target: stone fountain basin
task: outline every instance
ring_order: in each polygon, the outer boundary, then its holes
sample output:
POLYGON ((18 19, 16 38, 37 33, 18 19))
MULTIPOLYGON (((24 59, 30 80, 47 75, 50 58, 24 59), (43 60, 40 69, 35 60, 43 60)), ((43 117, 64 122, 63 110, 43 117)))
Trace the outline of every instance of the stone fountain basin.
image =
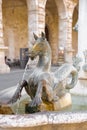
MULTIPOLYGON (((83 105, 83 99, 87 97, 86 91, 86 87, 84 90, 82 85, 83 83, 83 79, 82 81, 78 82, 77 86, 73 89, 72 89, 71 93, 76 95, 72 95, 72 103, 73 101, 74 105, 81 104, 84 108, 84 104, 85 104, 86 106, 86 109, 81 109, 83 110, 78 109, 72 110, 74 109, 69 108, 65 110, 57 111, 52 111, 40 112, 32 114, 17 114, 13 115, 9 114, 10 115, 0 114, 0 130, 25 130, 23 129, 30 130, 55 130, 77 130, 77 129, 81 130, 85 130, 87 129, 87 104, 85 103, 85 101, 83 105), (77 95, 74 93, 78 91, 81 99, 82 100, 78 101, 78 95, 77 95), (82 98, 82 92, 84 92, 84 96, 82 98), (79 87, 80 85, 80 89, 79 87)), ((5 90, 1 93, 0 97, 1 97, 2 94, 2 99, 0 98, 0 100, 4 99, 3 98, 3 96, 6 96, 10 94, 11 95, 10 91, 12 91, 16 88, 14 87, 10 88, 9 91, 5 90), (6 94, 7 92, 7 95, 6 94)), ((22 96, 26 97, 25 96, 26 94, 23 90, 22 96)), ((87 84, 85 81, 84 83, 87 84)), ((23 97, 22 98, 23 101, 23 97)), ((73 107, 73 104, 72 105, 73 107)))

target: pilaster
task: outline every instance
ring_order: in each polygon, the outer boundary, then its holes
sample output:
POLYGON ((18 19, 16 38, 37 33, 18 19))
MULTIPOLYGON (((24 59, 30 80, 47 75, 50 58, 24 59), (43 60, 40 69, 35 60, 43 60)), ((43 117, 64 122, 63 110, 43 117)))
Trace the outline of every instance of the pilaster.
POLYGON ((5 63, 5 52, 4 52, 7 48, 8 50, 8 48, 4 46, 3 35, 3 29, 2 16, 2 0, 0 0, 0 73, 5 73, 10 71, 10 69, 5 63))
POLYGON ((66 19, 64 20, 63 21, 66 27, 65 27, 63 32, 64 32, 66 36, 65 37, 65 47, 64 45, 65 49, 65 61, 71 63, 72 63, 72 58, 74 50, 73 51, 72 44, 72 18, 74 9, 77 3, 77 1, 67 0, 64 1, 64 2, 66 10, 66 19))
MULTIPOLYGON (((29 0, 31 1, 27 0, 28 14, 28 42, 29 50, 31 50, 34 40, 33 33, 37 34, 38 35, 39 35, 42 33, 40 32, 44 32, 45 24, 45 12, 44 7, 42 3, 42 1, 34 0, 29 0)), ((37 59, 33 60, 35 61, 30 61, 29 59, 29 64, 33 66, 37 63, 37 59)))

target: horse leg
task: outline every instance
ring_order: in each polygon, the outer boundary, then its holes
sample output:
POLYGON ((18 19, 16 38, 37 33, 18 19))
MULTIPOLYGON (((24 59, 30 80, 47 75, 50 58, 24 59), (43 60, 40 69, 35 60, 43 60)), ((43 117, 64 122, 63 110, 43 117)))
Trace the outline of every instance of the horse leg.
POLYGON ((49 81, 47 82, 48 81, 43 81, 43 85, 45 89, 47 97, 47 99, 49 102, 53 101, 54 97, 53 90, 49 81))
POLYGON ((20 84, 18 86, 14 94, 10 100, 10 102, 9 100, 7 104, 14 103, 19 99, 20 99, 21 95, 21 94, 23 87, 27 86, 28 84, 26 80, 22 80, 24 81, 20 84))
POLYGON ((41 104, 42 102, 42 98, 41 100, 43 88, 45 88, 47 96, 47 100, 50 102, 53 101, 54 96, 53 95, 53 91, 50 85, 51 84, 46 82, 48 81, 42 80, 38 83, 38 85, 35 97, 34 98, 30 104, 29 106, 37 106, 41 104))
POLYGON ((41 95, 42 97, 42 90, 43 86, 42 82, 39 82, 38 85, 37 90, 35 96, 29 105, 29 106, 33 107, 34 106, 39 106, 42 102, 41 95))

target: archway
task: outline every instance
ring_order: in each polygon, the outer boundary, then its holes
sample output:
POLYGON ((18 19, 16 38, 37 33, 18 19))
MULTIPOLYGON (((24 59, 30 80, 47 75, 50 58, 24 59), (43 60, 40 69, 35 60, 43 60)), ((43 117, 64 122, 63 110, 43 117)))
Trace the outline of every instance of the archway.
POLYGON ((45 32, 47 41, 49 42, 49 29, 47 25, 45 27, 45 32))
POLYGON ((7 50, 6 54, 9 58, 13 60, 15 58, 19 58, 20 54, 20 48, 24 48, 27 47, 28 36, 27 32, 28 34, 28 22, 27 9, 26 0, 3 0, 2 3, 3 19, 3 24, 4 30, 3 28, 4 34, 4 41, 5 45, 9 47, 8 52, 7 50))
POLYGON ((52 51, 52 63, 55 64, 57 63, 58 59, 58 12, 57 7, 55 1, 56 0, 47 0, 45 8, 46 15, 45 19, 45 23, 46 27, 45 30, 46 31, 48 31, 48 35, 47 32, 46 33, 47 37, 49 34, 49 41, 52 51))
POLYGON ((78 5, 77 5, 74 10, 73 14, 73 18, 71 19, 73 19, 72 28, 72 47, 74 50, 74 55, 76 55, 78 51, 78 30, 76 30, 75 26, 78 20, 78 5))

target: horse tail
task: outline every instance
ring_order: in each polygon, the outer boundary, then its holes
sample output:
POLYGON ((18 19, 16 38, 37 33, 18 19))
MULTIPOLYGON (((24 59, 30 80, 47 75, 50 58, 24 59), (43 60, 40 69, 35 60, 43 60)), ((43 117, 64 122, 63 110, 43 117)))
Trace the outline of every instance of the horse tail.
POLYGON ((67 82, 65 88, 67 89, 71 89, 76 85, 78 78, 78 73, 75 67, 73 67, 73 65, 66 63, 62 65, 54 74, 58 80, 60 82, 66 79, 67 78, 71 78, 71 82, 69 82, 71 83, 67 82))

